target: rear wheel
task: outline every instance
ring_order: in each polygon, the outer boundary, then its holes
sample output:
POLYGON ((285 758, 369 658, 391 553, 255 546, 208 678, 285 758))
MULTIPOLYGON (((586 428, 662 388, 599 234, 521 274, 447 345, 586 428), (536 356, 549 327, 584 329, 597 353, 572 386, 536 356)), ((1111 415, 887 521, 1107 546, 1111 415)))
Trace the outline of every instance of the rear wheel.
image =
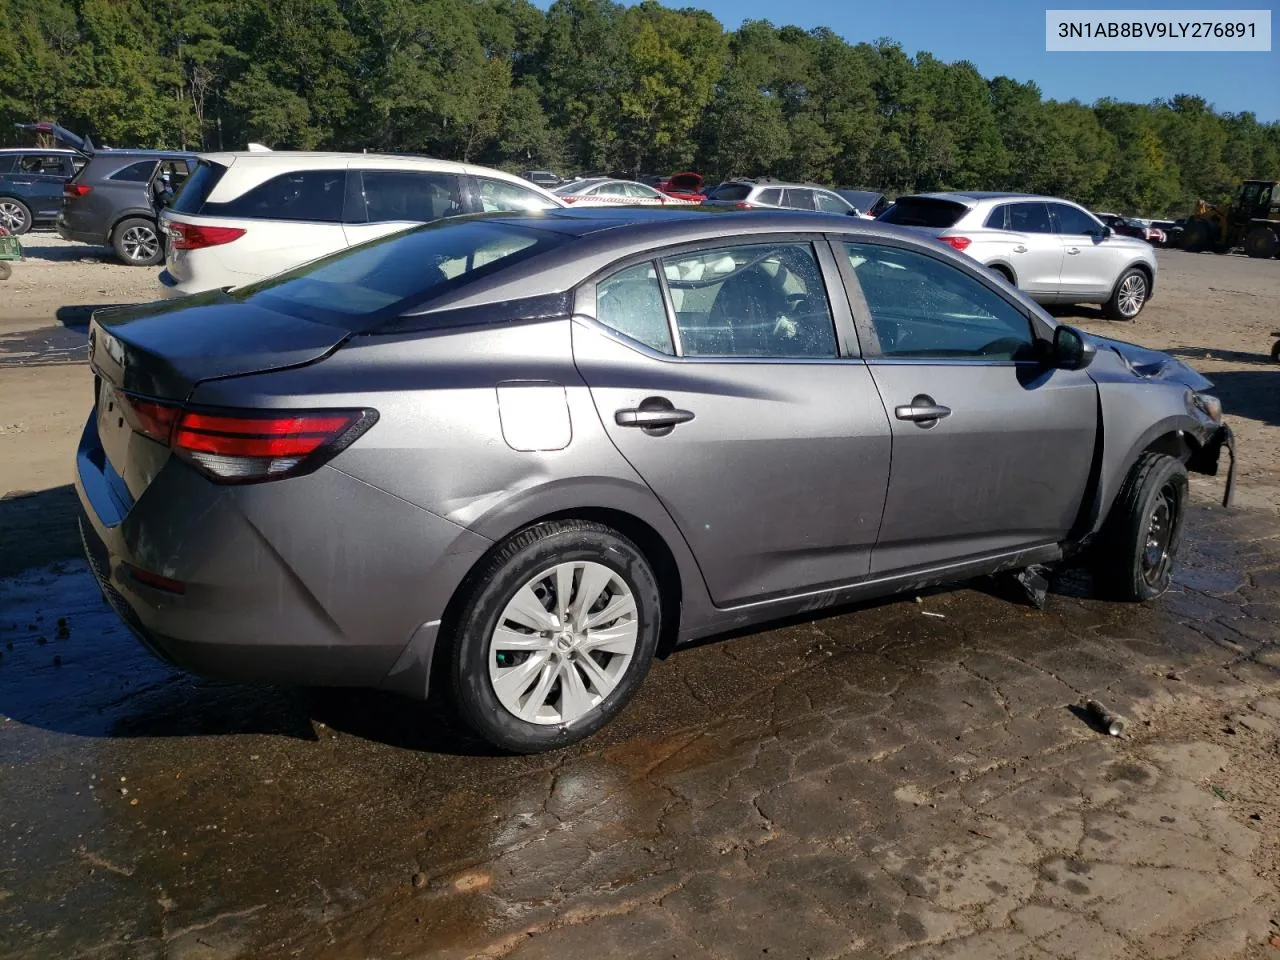
POLYGON ((455 628, 452 668, 452 689, 462 718, 478 735, 504 750, 532 754, 578 742, 600 729, 625 706, 646 676, 658 642, 661 609, 658 583, 646 558, 633 543, 606 526, 586 521, 569 520, 535 525, 509 539, 475 577, 455 628))
POLYGON ((1189 252, 1200 252, 1209 248, 1212 242, 1213 232, 1209 224, 1200 220, 1196 220, 1187 223, 1183 236, 1183 248, 1189 252))
POLYGON ((1111 298, 1102 306, 1108 318, 1114 320, 1133 320, 1143 308, 1148 297, 1149 283, 1146 273, 1139 268, 1131 268, 1121 275, 1114 289, 1111 298))
POLYGON ((1132 468, 1119 493, 1093 550, 1094 582, 1100 593, 1116 600, 1142 601, 1158 597, 1168 589, 1175 559, 1180 545, 1188 492, 1187 472, 1181 461, 1171 456, 1149 452, 1143 454, 1132 468))
POLYGON ((1280 246, 1275 230, 1265 226, 1260 226, 1251 229, 1244 239, 1244 249, 1249 257, 1267 259, 1275 257, 1280 246))
POLYGON ((32 213, 25 203, 14 198, 0 198, 0 225, 8 230, 11 235, 22 235, 28 232, 32 225, 32 213))
POLYGON ((163 248, 156 224, 151 221, 140 218, 131 218, 123 221, 115 227, 112 237, 112 244, 118 256, 126 265, 137 266, 152 266, 158 264, 163 257, 163 248))

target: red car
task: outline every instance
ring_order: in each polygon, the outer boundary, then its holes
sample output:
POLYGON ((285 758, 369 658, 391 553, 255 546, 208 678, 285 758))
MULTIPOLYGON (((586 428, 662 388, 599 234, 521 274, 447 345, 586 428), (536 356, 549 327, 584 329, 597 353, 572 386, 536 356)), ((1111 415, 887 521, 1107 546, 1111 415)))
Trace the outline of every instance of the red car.
POLYGON ((666 179, 654 184, 655 189, 675 198, 701 204, 706 199, 705 194, 701 191, 704 181, 704 176, 695 172, 687 171, 674 174, 666 179))

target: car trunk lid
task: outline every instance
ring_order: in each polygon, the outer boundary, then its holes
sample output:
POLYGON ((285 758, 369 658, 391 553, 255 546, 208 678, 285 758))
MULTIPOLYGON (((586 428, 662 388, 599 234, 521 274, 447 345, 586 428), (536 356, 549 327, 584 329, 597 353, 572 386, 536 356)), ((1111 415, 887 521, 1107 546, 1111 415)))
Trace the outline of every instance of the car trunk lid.
POLYGON ((199 382, 308 364, 328 354, 350 335, 348 330, 269 310, 231 298, 224 291, 216 290, 182 300, 95 311, 90 328, 90 362, 97 374, 113 386, 139 396, 182 402, 199 382))
POLYGON ((30 123, 15 123, 16 128, 51 136, 58 142, 71 149, 75 150, 86 157, 92 157, 97 150, 88 136, 82 137, 67 130, 57 124, 45 121, 30 123))

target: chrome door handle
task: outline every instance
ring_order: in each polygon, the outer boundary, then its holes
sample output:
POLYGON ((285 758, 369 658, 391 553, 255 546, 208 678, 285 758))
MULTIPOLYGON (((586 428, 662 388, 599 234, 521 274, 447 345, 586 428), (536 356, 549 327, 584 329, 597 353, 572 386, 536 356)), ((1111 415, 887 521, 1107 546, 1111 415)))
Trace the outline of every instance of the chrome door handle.
POLYGON ((1070 255, 1074 255, 1079 253, 1080 249, 1077 247, 1070 247, 1072 248, 1067 248, 1066 253, 1070 255))
POLYGON ((1026 253, 1028 248, 1024 245, 1019 244, 1013 248, 1013 253, 1026 253))
POLYGON ((617 425, 623 427, 638 427, 650 436, 664 436, 672 432, 675 426, 693 420, 695 416, 692 411, 677 409, 668 399, 661 397, 647 397, 636 408, 626 408, 615 411, 614 421, 617 425))
POLYGON ((938 421, 951 415, 952 411, 949 407, 938 404, 928 395, 921 394, 914 397, 910 404, 896 406, 894 411, 896 419, 915 422, 919 425, 926 428, 934 426, 938 421))

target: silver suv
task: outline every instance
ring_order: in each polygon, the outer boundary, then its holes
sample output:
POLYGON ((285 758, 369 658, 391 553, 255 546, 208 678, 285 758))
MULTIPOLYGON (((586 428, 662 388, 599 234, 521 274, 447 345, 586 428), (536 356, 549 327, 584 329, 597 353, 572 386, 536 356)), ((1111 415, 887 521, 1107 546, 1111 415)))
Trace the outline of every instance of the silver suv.
POLYGON ((742 209, 765 208, 778 208, 843 214, 857 216, 860 212, 846 200, 833 191, 814 184, 787 183, 770 180, 741 179, 723 182, 708 192, 704 205, 731 206, 742 209))
POLYGON ((971 193, 933 193, 901 197, 879 219, 883 222, 900 225, 930 235, 981 262, 1042 304, 1100 303, 1110 319, 1133 320, 1153 295, 1157 271, 1156 257, 1148 242, 1117 234, 1077 204, 1056 198, 1023 194, 975 192, 971 193))

